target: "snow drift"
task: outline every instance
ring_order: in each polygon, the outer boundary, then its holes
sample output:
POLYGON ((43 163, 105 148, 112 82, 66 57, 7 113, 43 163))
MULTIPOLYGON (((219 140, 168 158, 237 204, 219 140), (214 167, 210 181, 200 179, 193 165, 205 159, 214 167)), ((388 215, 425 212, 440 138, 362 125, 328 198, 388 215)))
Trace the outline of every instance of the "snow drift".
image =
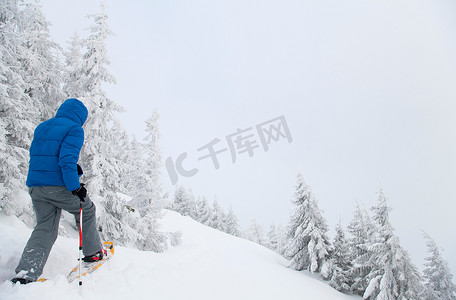
POLYGON ((25 285, 12 285, 8 280, 14 276, 14 269, 20 257, 21 252, 30 234, 31 230, 15 217, 0 215, 0 300, 37 299, 158 299, 263 299, 316 299, 320 300, 359 299, 358 297, 341 294, 307 272, 297 272, 286 267, 287 261, 272 251, 252 242, 231 236, 200 224, 193 220, 171 211, 166 211, 161 221, 162 231, 182 231, 182 243, 163 253, 146 252, 117 246, 115 255, 111 261, 86 279, 80 288, 76 282, 69 284, 66 279, 66 275, 77 262, 78 250, 78 241, 73 237, 59 237, 51 253, 42 277, 48 278, 48 282, 25 285))

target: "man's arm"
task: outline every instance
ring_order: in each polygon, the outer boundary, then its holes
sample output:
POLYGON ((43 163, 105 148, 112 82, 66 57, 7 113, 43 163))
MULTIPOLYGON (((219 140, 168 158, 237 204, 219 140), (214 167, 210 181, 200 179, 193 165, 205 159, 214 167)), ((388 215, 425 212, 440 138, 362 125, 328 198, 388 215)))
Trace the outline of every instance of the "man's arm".
POLYGON ((61 145, 59 156, 59 163, 62 173, 64 182, 66 186, 69 191, 77 190, 80 186, 78 173, 77 168, 77 163, 79 158, 79 154, 83 144, 84 140, 84 132, 82 127, 73 127, 66 136, 63 141, 61 145))

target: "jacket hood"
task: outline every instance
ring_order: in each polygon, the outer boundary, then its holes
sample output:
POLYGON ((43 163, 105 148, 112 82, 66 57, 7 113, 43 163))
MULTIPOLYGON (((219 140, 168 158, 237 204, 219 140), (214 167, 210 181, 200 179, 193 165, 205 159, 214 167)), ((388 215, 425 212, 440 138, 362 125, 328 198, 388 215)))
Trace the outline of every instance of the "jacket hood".
POLYGON ((67 99, 64 103, 62 103, 58 110, 56 114, 56 117, 65 117, 70 119, 78 123, 82 126, 85 122, 87 119, 88 115, 88 111, 84 104, 79 100, 75 98, 69 98, 71 99, 67 99))

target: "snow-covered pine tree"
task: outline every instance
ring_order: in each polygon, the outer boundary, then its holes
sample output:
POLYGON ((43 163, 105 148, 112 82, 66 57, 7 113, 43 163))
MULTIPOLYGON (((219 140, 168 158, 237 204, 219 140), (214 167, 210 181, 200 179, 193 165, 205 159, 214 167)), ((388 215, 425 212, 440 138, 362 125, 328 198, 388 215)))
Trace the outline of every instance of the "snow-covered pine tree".
POLYGON ((200 223, 205 225, 210 226, 210 225, 212 218, 211 209, 207 200, 204 196, 196 201, 196 217, 197 217, 196 221, 200 222, 200 223))
POLYGON ((241 236, 240 226, 239 225, 238 220, 234 213, 232 209, 232 207, 231 206, 227 215, 226 213, 224 224, 225 222, 225 232, 229 234, 234 236, 239 237, 241 236))
POLYGON ((286 257, 290 260, 289 267, 298 270, 307 270, 313 273, 318 271, 319 273, 329 254, 330 246, 329 238, 327 236, 328 227, 326 221, 322 215, 322 213, 318 207, 317 202, 309 186, 305 182, 300 172, 297 177, 297 183, 294 203, 296 207, 289 226, 288 235, 289 242, 285 250, 286 257))
POLYGON ((105 41, 112 33, 107 24, 107 16, 102 5, 102 12, 88 17, 93 19, 95 24, 91 26, 89 36, 84 42, 86 50, 82 62, 81 70, 86 79, 82 88, 85 96, 84 101, 89 111, 88 119, 85 124, 85 142, 81 153, 80 160, 83 168, 88 190, 91 197, 98 204, 100 218, 98 223, 102 231, 102 238, 109 240, 115 239, 124 244, 137 238, 132 234, 136 231, 126 222, 122 222, 122 216, 129 212, 125 204, 118 198, 116 193, 121 190, 122 178, 126 171, 119 158, 116 140, 120 131, 118 122, 115 113, 124 110, 108 97, 103 89, 103 83, 115 83, 115 78, 107 71, 108 60, 105 41))
POLYGON ((197 209, 197 203, 192 190, 190 188, 189 190, 189 203, 188 201, 189 207, 188 206, 189 211, 189 215, 188 216, 195 220, 197 220, 197 214, 198 216, 197 209))
POLYGON ((340 291, 345 292, 350 291, 351 282, 350 281, 347 272, 351 269, 352 265, 350 257, 350 250, 347 239, 346 239, 344 230, 340 221, 335 230, 335 235, 333 243, 333 246, 327 266, 326 277, 324 274, 323 277, 328 280, 330 285, 334 288, 340 291))
POLYGON ((0 155, 0 209, 8 214, 17 216, 26 221, 30 220, 33 213, 30 203, 19 203, 14 199, 17 192, 24 189, 28 165, 28 150, 30 146, 34 130, 40 117, 40 112, 28 94, 24 93, 26 85, 23 79, 23 72, 21 62, 25 53, 24 46, 24 32, 20 30, 22 23, 21 19, 22 15, 19 8, 17 0, 2 0, 0 4, 0 53, 2 58, 0 62, 0 108, 1 138, 4 150, 0 155))
POLYGON ((392 226, 389 220, 389 213, 391 209, 387 204, 387 199, 381 186, 379 192, 378 203, 372 209, 374 215, 373 218, 377 225, 377 230, 375 243, 369 248, 371 264, 373 267, 367 277, 369 280, 369 284, 363 296, 364 299, 380 299, 384 300, 403 299, 418 299, 423 287, 421 283, 420 275, 417 269, 412 263, 407 252, 400 246, 399 238, 394 235, 392 226))
POLYGON ((138 224, 138 230, 140 234, 137 245, 138 249, 147 251, 151 251, 159 253, 165 251, 167 248, 168 236, 160 231, 160 227, 158 221, 159 216, 157 212, 149 211, 145 216, 140 219, 140 224, 138 224))
MULTIPOLYGON (((161 151, 159 145, 159 140, 160 136, 158 124, 158 112, 154 111, 153 115, 146 121, 146 144, 141 145, 134 139, 130 147, 130 154, 119 152, 119 160, 126 165, 126 180, 129 184, 128 191, 133 198, 129 203, 129 207, 136 209, 140 214, 140 220, 131 220, 136 222, 135 227, 141 235, 136 243, 139 249, 160 252, 165 251, 167 239, 165 235, 159 231, 158 219, 161 217, 161 213, 164 206, 164 201, 162 197, 161 172, 160 168, 162 167, 161 151)), ((118 144, 118 149, 122 147, 127 148, 126 136, 121 134, 118 144)))
POLYGON ((194 219, 195 221, 200 222, 201 214, 200 208, 199 206, 202 201, 201 198, 202 200, 201 196, 198 196, 195 200, 195 204, 194 219))
MULTIPOLYGON (((8 163, 9 157, 7 153, 6 134, 7 136, 6 125, 3 118, 0 118, 0 210, 3 210, 6 205, 11 204, 9 194, 8 196, 7 178, 11 167, 8 163)), ((2 86, 0 86, 0 97, 3 97, 2 90, 2 86)), ((1 70, 1 61, 0 63, 0 72, 1 70)), ((0 80, 2 80, 1 75, 0 76, 0 80)))
POLYGON ((83 99, 89 111, 88 119, 85 124, 85 141, 81 156, 88 187, 92 193, 104 197, 106 193, 117 191, 120 180, 120 171, 116 168, 118 163, 115 159, 117 149, 114 148, 114 141, 117 137, 112 133, 113 126, 116 121, 115 113, 122 111, 123 109, 108 97, 102 87, 103 83, 111 83, 115 84, 115 78, 107 71, 108 60, 105 41, 112 33, 107 24, 107 16, 102 5, 102 12, 98 14, 88 16, 94 19, 95 24, 90 27, 91 35, 83 42, 86 48, 86 52, 83 56, 81 72, 85 75, 86 79, 82 88, 85 98, 83 99))
POLYGON ((251 224, 247 229, 245 233, 245 237, 249 240, 263 246, 268 246, 267 243, 267 239, 265 238, 263 226, 260 224, 254 219, 251 222, 251 224))
POLYGON ((138 167, 140 172, 138 174, 143 181, 142 185, 136 187, 132 201, 133 205, 138 208, 142 216, 140 230, 142 238, 139 243, 140 249, 161 252, 166 249, 166 243, 167 239, 165 235, 158 231, 159 227, 158 220, 161 216, 162 210, 164 206, 164 201, 162 197, 161 168, 163 165, 160 146, 159 143, 160 135, 158 123, 159 115, 157 111, 154 111, 151 117, 146 120, 146 134, 144 147, 144 159, 138 167))
MULTIPOLYGON (((131 196, 127 188, 129 180, 128 176, 129 176, 132 167, 129 162, 129 153, 131 149, 131 144, 129 135, 127 131, 121 126, 120 121, 115 124, 116 129, 114 129, 117 139, 114 140, 114 147, 117 151, 116 152, 116 159, 119 163, 119 169, 122 170, 122 179, 120 183, 119 190, 121 192, 131 196)), ((137 158, 135 159, 141 162, 141 159, 137 158)))
POLYGON ((226 225, 224 222, 226 217, 224 212, 222 208, 218 203, 217 199, 214 199, 212 207, 212 212, 211 214, 212 218, 209 226, 220 231, 225 232, 226 230, 226 225))
POLYGON ((25 8, 21 12, 21 19, 20 29, 23 37, 22 42, 23 53, 20 59, 21 64, 22 76, 25 83, 25 92, 31 99, 35 107, 39 108, 40 112, 40 118, 34 122, 38 123, 54 116, 59 104, 63 99, 63 94, 61 90, 61 67, 57 58, 62 51, 59 45, 51 39, 49 31, 49 23, 44 16, 41 10, 41 7, 36 0, 25 4, 25 8))
POLYGON ((141 156, 135 158, 139 161, 139 164, 135 164, 136 171, 134 173, 136 178, 132 178, 135 185, 130 191, 133 197, 132 202, 134 205, 140 212, 142 216, 151 213, 154 215, 159 216, 164 204, 162 197, 161 170, 163 165, 162 161, 161 150, 159 145, 160 131, 159 133, 158 121, 159 115, 157 111, 154 111, 151 117, 146 120, 146 137, 143 139, 147 142, 143 146, 144 151, 140 151, 137 143, 132 145, 135 149, 132 150, 141 156))
POLYGON ((130 195, 132 198, 136 197, 136 191, 140 190, 141 186, 145 184, 140 169, 144 162, 144 145, 140 144, 134 134, 127 148, 122 150, 123 154, 122 160, 128 165, 124 178, 123 183, 123 188, 126 194, 130 195))
POLYGON ((65 59, 65 66, 63 70, 63 91, 67 98, 76 98, 81 99, 85 97, 87 93, 86 87, 84 86, 87 81, 86 72, 83 72, 82 58, 82 50, 83 42, 77 33, 75 33, 69 42, 70 46, 68 51, 64 53, 65 59))
POLYGON ((268 243, 268 248, 275 252, 279 252, 277 251, 278 245, 277 238, 276 234, 277 232, 275 223, 274 222, 270 224, 269 230, 267 234, 268 240, 267 245, 268 243))
POLYGON ((145 139, 146 157, 146 163, 149 169, 147 173, 150 174, 152 184, 150 188, 151 188, 152 199, 159 204, 159 209, 161 210, 163 206, 162 200, 162 196, 163 188, 161 182, 161 170, 164 164, 163 163, 161 148, 159 142, 160 137, 159 122, 158 123, 160 115, 157 110, 154 110, 150 118, 146 120, 146 135, 145 139))
POLYGON ((348 243, 351 255, 350 259, 353 264, 347 275, 349 277, 348 281, 352 283, 350 290, 354 293, 362 296, 369 283, 367 275, 374 266, 371 265, 372 261, 369 256, 370 254, 367 249, 371 247, 374 242, 374 237, 375 227, 367 211, 357 202, 355 211, 352 219, 348 227, 348 231, 350 234, 350 238, 348 239, 348 243))
POLYGON ((176 187, 174 194, 174 199, 172 207, 173 210, 179 213, 184 216, 190 216, 192 208, 191 198, 189 194, 185 188, 180 185, 176 187))
POLYGON ((13 170, 17 172, 19 163, 18 161, 12 161, 13 156, 8 151, 7 140, 8 132, 6 128, 8 124, 7 117, 8 112, 7 107, 11 85, 7 77, 11 70, 7 60, 12 61, 11 41, 11 37, 14 33, 14 27, 12 24, 15 14, 12 8, 17 10, 17 2, 14 7, 11 1, 0 1, 0 54, 2 58, 0 61, 0 210, 5 210, 5 206, 11 206, 12 195, 11 194, 12 186, 16 185, 14 181, 11 181, 13 170))
POLYGON ((453 276, 447 262, 443 257, 439 248, 434 241, 428 234, 424 233, 425 240, 426 238, 427 252, 431 255, 425 258, 426 262, 425 261, 424 278, 424 287, 422 295, 421 294, 423 300, 456 300, 456 286, 453 282, 453 276))
POLYGON ((277 225, 273 222, 270 226, 267 236, 268 236, 268 241, 267 243, 269 248, 277 253, 281 255, 284 255, 284 251, 287 244, 287 240, 286 237, 287 235, 285 230, 282 225, 277 225))

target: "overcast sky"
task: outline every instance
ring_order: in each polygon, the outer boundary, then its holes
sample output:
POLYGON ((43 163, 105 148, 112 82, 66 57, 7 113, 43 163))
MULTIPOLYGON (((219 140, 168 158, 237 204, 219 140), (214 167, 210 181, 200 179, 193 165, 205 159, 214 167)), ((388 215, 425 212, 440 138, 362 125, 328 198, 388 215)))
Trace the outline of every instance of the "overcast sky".
MULTIPOLYGON (((456 2, 450 0, 414 1, 303 1, 290 0, 272 1, 219 1, 117 1, 107 0, 108 22, 115 34, 108 41, 108 55, 111 61, 110 71, 117 78, 117 86, 105 86, 109 96, 127 110, 119 117, 126 129, 141 139, 144 135, 145 121, 155 108, 159 111, 164 158, 176 163, 178 157, 186 153, 182 166, 185 170, 198 169, 192 177, 179 176, 178 183, 191 188, 196 196, 203 195, 212 200, 215 196, 226 210, 231 205, 244 228, 253 218, 266 227, 273 221, 286 225, 290 216, 296 176, 300 170, 315 194, 332 230, 340 218, 345 227, 351 219, 357 201, 369 208, 376 203, 378 187, 382 185, 392 207, 391 220, 403 245, 411 254, 416 265, 422 268, 426 245, 419 230, 425 230, 442 247, 454 273, 456 269, 456 222, 455 214, 456 204, 456 2), (280 126, 283 135, 269 143, 266 152, 256 126, 282 116, 282 125, 288 125, 288 136, 280 126), (244 131, 244 142, 257 142, 251 152, 238 153, 249 148, 236 148, 232 153, 229 141, 239 130, 244 131), (217 154, 218 169, 207 155, 211 144, 215 151, 227 149, 217 154)), ((75 31, 86 38, 90 22, 85 15, 101 11, 97 1, 41 0, 46 17, 52 23, 51 34, 64 48, 75 31)), ((163 184, 171 193, 173 188, 168 171, 163 168, 163 184)))

